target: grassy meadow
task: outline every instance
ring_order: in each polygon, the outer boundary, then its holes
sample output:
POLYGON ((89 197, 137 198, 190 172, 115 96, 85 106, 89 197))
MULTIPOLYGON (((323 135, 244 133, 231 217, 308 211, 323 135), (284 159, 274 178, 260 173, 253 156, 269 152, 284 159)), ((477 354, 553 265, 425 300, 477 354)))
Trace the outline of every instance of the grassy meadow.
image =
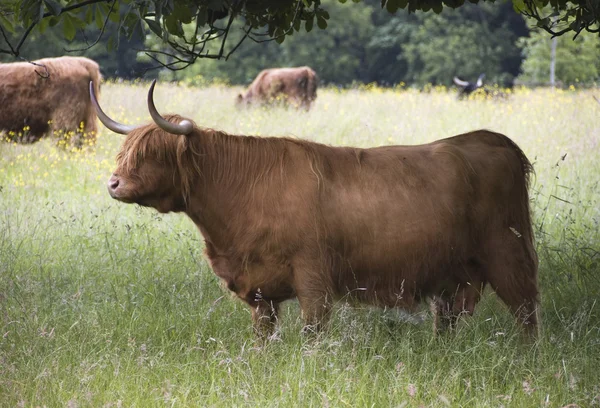
MULTIPOLYGON (((492 292, 484 297, 472 318, 463 319, 455 332, 434 338, 428 308, 409 318, 401 312, 339 304, 328 331, 314 338, 302 336, 297 302, 284 303, 278 336, 264 346, 254 338, 248 308, 228 294, 203 258, 203 242, 193 223, 181 214, 160 215, 156 211, 115 202, 105 190, 122 138, 101 127, 96 146, 71 153, 47 139, 34 145, 0 144, 0 407, 176 407, 257 406, 342 407, 590 407, 600 405, 600 105, 591 97, 599 91, 518 90, 506 100, 457 100, 455 93, 439 88, 424 92, 367 87, 351 90, 320 89, 315 107, 308 113, 279 108, 236 111, 233 98, 240 89, 215 86, 203 89, 159 83, 154 96, 160 113, 176 112, 206 126, 236 134, 281 135, 304 138, 334 145, 372 146, 422 143, 483 127, 507 134, 520 145, 537 169, 531 191, 540 268, 543 333, 536 342, 525 342, 511 314, 492 292)), ((118 121, 135 125, 149 121, 145 101, 148 84, 103 84, 101 102, 106 112, 118 121)))

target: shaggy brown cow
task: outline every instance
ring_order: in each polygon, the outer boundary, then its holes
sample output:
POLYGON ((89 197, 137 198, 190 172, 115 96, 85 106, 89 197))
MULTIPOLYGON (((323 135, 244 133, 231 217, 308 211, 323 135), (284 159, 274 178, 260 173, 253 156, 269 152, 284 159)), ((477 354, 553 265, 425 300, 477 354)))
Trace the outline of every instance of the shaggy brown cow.
POLYGON ((317 327, 326 320, 333 302, 343 297, 381 306, 412 309, 426 297, 435 298, 436 319, 452 325, 460 313, 472 313, 484 286, 488 283, 532 334, 537 326, 537 258, 534 246, 528 198, 528 177, 533 168, 521 150, 507 136, 482 130, 416 146, 387 146, 365 149, 329 146, 297 139, 235 136, 215 130, 196 127, 194 123, 175 114, 162 118, 153 105, 153 83, 147 99, 154 123, 138 127, 123 126, 111 120, 97 107, 100 120, 115 132, 128 133, 117 159, 117 168, 107 183, 110 195, 119 201, 152 207, 161 212, 185 212, 198 227, 205 240, 206 252, 216 274, 226 282, 228 288, 252 308, 254 327, 259 334, 266 335, 274 329, 279 304, 287 299, 298 298, 307 327, 317 327))
POLYGON ((280 68, 266 69, 260 72, 247 91, 244 95, 238 94, 237 101, 237 105, 249 105, 255 103, 269 104, 279 102, 286 103, 309 110, 317 95, 318 77, 314 71, 309 67, 305 66, 294 68, 280 68))
POLYGON ((36 60, 32 63, 24 62, 0 64, 0 131, 5 130, 11 139, 27 143, 35 142, 52 131, 65 135, 72 131, 76 132, 74 143, 80 144, 84 136, 94 141, 97 129, 96 114, 89 100, 88 85, 92 80, 97 93, 101 78, 98 64, 90 59, 79 57, 61 57, 36 60))

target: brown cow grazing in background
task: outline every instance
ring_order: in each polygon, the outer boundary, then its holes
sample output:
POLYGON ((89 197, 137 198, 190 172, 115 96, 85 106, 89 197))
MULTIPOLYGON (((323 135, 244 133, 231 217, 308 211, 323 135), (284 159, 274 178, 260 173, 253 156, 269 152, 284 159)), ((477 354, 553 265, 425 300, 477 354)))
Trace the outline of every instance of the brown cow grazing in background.
POLYGON ((5 131, 10 139, 28 143, 34 143, 51 132, 60 133, 65 136, 70 132, 75 131, 75 144, 82 144, 84 136, 94 142, 97 129, 96 113, 89 99, 88 84, 92 81, 98 93, 101 76, 98 64, 85 57, 65 57, 40 59, 32 63, 23 62, 0 64, 0 132, 5 131))
POLYGON ((249 87, 245 95, 239 94, 237 98, 237 102, 238 106, 256 104, 270 104, 280 102, 284 104, 289 104, 295 107, 309 110, 317 95, 317 89, 319 80, 314 70, 308 66, 293 68, 275 68, 262 70, 249 87))
POLYGON ((152 207, 161 212, 185 212, 198 227, 205 240, 206 252, 214 271, 238 297, 251 306, 255 330, 264 337, 273 331, 280 302, 298 297, 306 327, 318 328, 326 321, 335 299, 348 298, 380 306, 412 309, 425 298, 434 298, 437 329, 454 324, 460 313, 472 314, 483 289, 489 283, 529 332, 534 333, 538 323, 537 256, 535 252, 528 197, 528 179, 533 167, 518 146, 504 135, 482 130, 415 146, 386 146, 367 149, 328 146, 303 140, 229 135, 220 131, 197 127, 193 122, 176 115, 160 116, 153 103, 153 83, 147 99, 154 123, 137 127, 120 125, 104 115, 95 101, 100 119, 111 131, 128 134, 117 157, 117 168, 107 183, 110 195, 119 201, 152 207))

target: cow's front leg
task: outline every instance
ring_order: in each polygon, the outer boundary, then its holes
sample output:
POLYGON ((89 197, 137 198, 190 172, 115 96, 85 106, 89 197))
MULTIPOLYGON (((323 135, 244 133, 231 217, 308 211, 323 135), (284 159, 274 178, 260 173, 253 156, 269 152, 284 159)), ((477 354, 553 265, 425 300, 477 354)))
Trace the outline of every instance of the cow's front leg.
POLYGON ((259 338, 266 341, 274 332, 276 327, 279 304, 271 301, 264 300, 260 300, 250 305, 252 312, 252 318, 254 331, 259 338))
POLYGON ((433 317, 433 329, 435 334, 440 334, 446 332, 448 329, 453 330, 459 317, 453 313, 452 306, 454 298, 443 296, 437 296, 432 299, 430 304, 433 317))

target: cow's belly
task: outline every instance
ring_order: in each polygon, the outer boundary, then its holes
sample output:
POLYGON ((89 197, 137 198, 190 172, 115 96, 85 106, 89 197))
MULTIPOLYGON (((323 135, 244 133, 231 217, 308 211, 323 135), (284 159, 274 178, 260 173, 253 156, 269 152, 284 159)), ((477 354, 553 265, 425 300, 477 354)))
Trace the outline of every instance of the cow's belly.
POLYGON ((212 254, 207 251, 213 270, 217 276, 221 278, 228 288, 249 305, 254 306, 263 301, 278 303, 295 297, 295 291, 292 284, 292 278, 291 267, 281 262, 276 262, 267 258, 254 259, 250 260, 246 257, 219 255, 212 254))
POLYGON ((390 220, 385 224, 364 225, 341 237, 331 248, 339 248, 332 255, 334 268, 332 272, 339 297, 350 296, 362 301, 382 306, 410 308, 423 297, 435 293, 438 287, 451 286, 457 282, 458 273, 462 265, 477 254, 476 243, 470 236, 466 223, 459 219, 445 223, 439 220, 429 219, 401 223, 390 220))

